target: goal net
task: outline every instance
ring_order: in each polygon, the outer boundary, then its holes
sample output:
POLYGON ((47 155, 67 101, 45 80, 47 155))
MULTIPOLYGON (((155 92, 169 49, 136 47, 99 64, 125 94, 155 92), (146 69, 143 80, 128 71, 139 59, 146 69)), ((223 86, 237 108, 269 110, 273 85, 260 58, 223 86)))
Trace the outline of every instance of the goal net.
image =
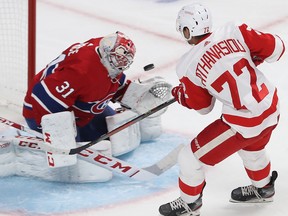
POLYGON ((0 105, 7 105, 21 111, 21 109, 28 83, 35 74, 35 28, 36 0, 1 0, 0 3, 0 58, 0 66, 1 70, 0 75, 0 105))

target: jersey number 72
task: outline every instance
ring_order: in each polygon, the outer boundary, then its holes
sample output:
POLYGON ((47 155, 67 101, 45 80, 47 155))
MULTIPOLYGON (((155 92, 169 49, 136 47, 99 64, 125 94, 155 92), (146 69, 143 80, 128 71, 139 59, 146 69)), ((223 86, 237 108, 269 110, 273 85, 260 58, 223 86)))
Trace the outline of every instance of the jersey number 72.
MULTIPOLYGON (((250 76, 250 84, 252 92, 252 96, 255 98, 258 103, 262 101, 268 94, 269 92, 265 84, 263 82, 260 86, 260 88, 259 89, 256 83, 257 83, 257 78, 256 73, 254 69, 249 63, 247 59, 243 58, 236 62, 233 66, 233 72, 238 76, 239 76, 243 73, 243 69, 246 67, 249 72, 250 76)), ((231 72, 227 70, 218 77, 211 85, 219 94, 223 89, 224 82, 225 83, 227 83, 229 87, 234 108, 239 109, 245 109, 245 108, 241 103, 236 79, 232 76, 231 72)))

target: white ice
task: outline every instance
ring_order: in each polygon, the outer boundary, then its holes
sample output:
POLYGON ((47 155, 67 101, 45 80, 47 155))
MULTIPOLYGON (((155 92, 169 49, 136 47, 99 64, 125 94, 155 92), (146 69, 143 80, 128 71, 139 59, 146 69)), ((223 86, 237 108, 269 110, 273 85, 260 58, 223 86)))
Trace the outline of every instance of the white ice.
MULTIPOLYGON (((151 77, 157 75, 162 76, 174 85, 178 83, 175 71, 175 66, 179 58, 189 47, 175 30, 175 19, 178 11, 183 5, 193 2, 188 0, 119 0, 81 0, 37 0, 37 72, 69 45, 75 42, 81 42, 93 37, 102 36, 118 30, 130 36, 135 42, 137 49, 136 59, 127 74, 131 79, 151 77), (154 71, 143 73, 143 66, 150 63, 155 63, 154 71)), ((239 216, 247 215, 252 216, 284 216, 288 214, 285 206, 288 202, 288 188, 287 184, 288 178, 288 135, 287 131, 288 121, 288 101, 287 97, 288 87, 288 75, 286 71, 288 67, 287 51, 279 62, 271 64, 262 64, 261 68, 270 80, 277 86, 281 105, 281 115, 280 122, 272 136, 270 143, 267 148, 272 162, 272 168, 278 171, 279 177, 276 182, 276 194, 273 203, 263 204, 233 204, 228 202, 231 190, 239 186, 250 184, 239 157, 235 154, 215 167, 207 167, 207 185, 204 192, 203 205, 200 215, 239 216)), ((240 1, 218 0, 202 0, 211 9, 215 28, 231 21, 247 24, 261 31, 279 34, 288 47, 288 0, 265 1, 261 0, 244 0, 240 1)), ((130 215, 144 216, 151 215, 158 215, 158 208, 161 204, 171 201, 179 196, 176 180, 171 186, 157 192, 152 192, 143 197, 78 211, 50 214, 54 215, 97 215, 101 216, 130 215)), ((171 105, 162 118, 165 132, 178 134, 188 140, 192 138, 206 126, 220 116, 221 105, 217 103, 214 112, 206 116, 201 116, 195 112, 184 108, 176 104, 171 105)), ((7 110, 1 110, 1 115, 19 122, 23 122, 20 111, 15 113, 7 110)), ((24 215, 20 211, 3 213, 0 208, 0 215, 24 215)), ((158 185, 149 184, 137 185, 141 187, 158 187, 158 185)), ((177 178, 176 166, 174 172, 175 176, 168 175, 167 178, 177 178)), ((120 184, 125 184, 129 186, 129 179, 126 181, 121 179, 120 184)), ((75 199, 75 197, 64 197, 68 199, 75 199)), ((81 202, 81 196, 76 198, 81 202)), ((33 213, 27 215, 38 215, 33 213)))

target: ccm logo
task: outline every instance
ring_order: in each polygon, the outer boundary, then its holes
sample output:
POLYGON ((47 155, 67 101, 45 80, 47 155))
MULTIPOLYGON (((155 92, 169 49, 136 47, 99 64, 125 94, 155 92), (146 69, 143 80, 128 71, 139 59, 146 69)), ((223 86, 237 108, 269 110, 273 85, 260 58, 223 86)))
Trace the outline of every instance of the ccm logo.
POLYGON ((118 161, 112 158, 110 158, 107 156, 99 154, 96 152, 91 151, 86 149, 85 152, 87 153, 82 153, 85 151, 83 151, 80 153, 79 154, 84 157, 92 157, 94 161, 97 161, 99 163, 110 166, 110 168, 115 169, 115 170, 118 169, 122 172, 125 173, 131 170, 133 168, 130 166, 126 166, 121 163, 118 161))
MULTIPOLYGON (((53 156, 54 155, 50 152, 47 152, 47 158, 48 164, 50 167, 54 167, 55 166, 55 162, 53 156)), ((44 134, 44 141, 49 144, 51 144, 51 134, 50 134, 46 132, 44 134)))

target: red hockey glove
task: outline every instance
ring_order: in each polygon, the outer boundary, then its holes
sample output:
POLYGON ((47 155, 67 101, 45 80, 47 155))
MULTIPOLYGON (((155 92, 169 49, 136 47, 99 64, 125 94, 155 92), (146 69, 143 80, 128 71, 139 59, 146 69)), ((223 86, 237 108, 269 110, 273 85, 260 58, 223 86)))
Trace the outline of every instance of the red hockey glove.
POLYGON ((189 107, 186 102, 185 99, 185 95, 183 86, 180 83, 179 85, 173 88, 171 94, 172 92, 173 97, 177 100, 177 102, 183 106, 187 107, 188 109, 189 107))

